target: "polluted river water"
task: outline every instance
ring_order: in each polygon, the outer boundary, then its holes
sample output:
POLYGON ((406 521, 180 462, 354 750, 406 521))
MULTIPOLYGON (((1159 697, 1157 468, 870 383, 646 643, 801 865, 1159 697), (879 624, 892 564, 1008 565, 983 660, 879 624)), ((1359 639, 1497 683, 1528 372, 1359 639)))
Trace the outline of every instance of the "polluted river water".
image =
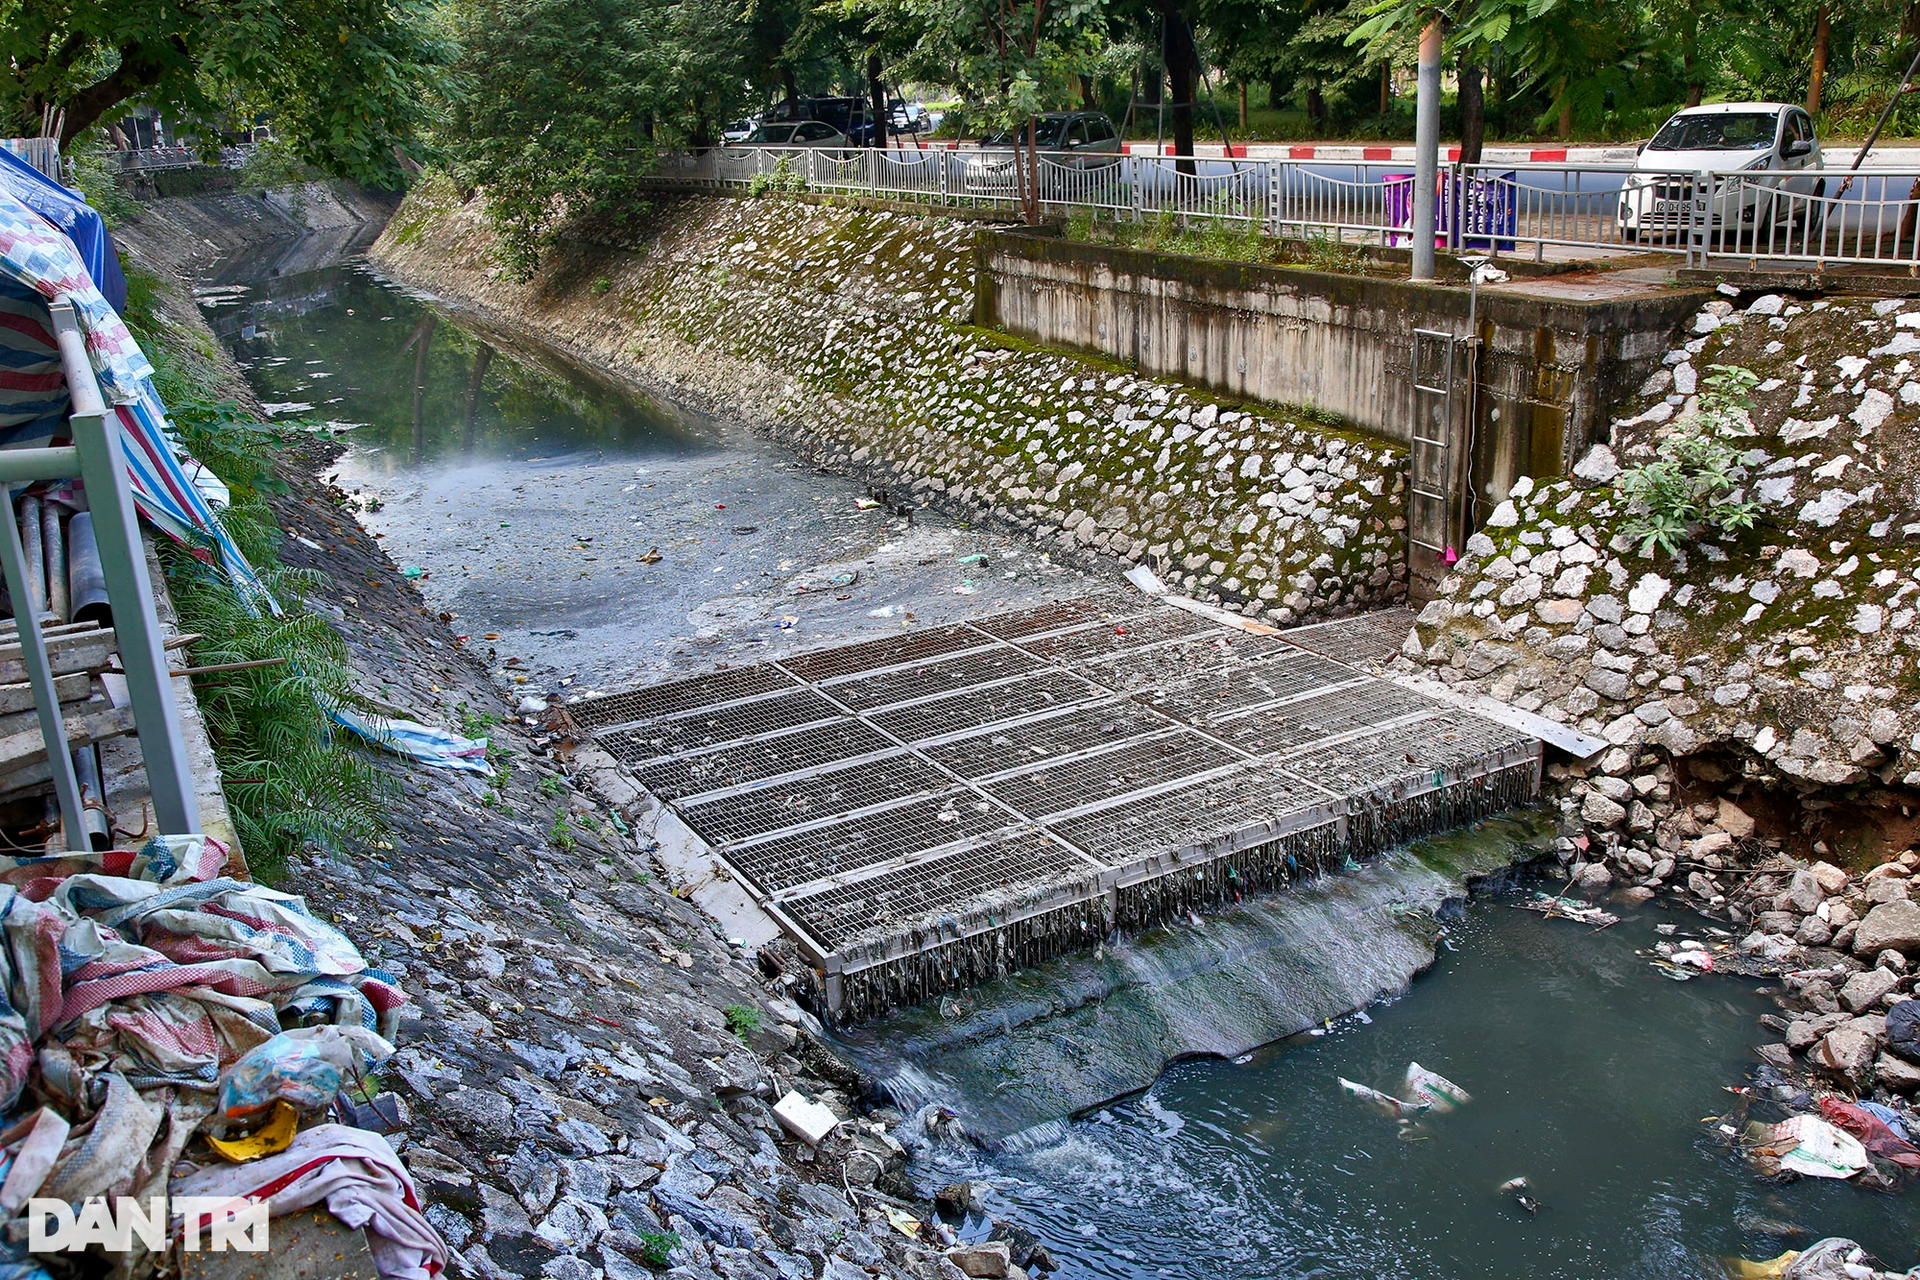
MULTIPOLYGON (((852 1029, 841 1044, 906 1109, 946 1102, 994 1146, 913 1137, 913 1174, 924 1192, 963 1178, 987 1184, 986 1210, 1037 1231, 1068 1277, 1153 1277, 1722 1277, 1725 1257, 1766 1258, 1829 1234, 1851 1235, 1897 1267, 1920 1262, 1920 1201, 1809 1179, 1777 1187, 1754 1174, 1710 1121, 1739 1105, 1770 1003, 1755 981, 1715 975, 1673 983, 1647 961, 1657 924, 1708 938, 1706 921, 1653 906, 1628 909, 1605 931, 1511 909, 1530 889, 1496 873, 1539 850, 1543 822, 1505 819, 1392 854, 1363 869, 1023 973, 994 986, 852 1029), (1413 1060, 1468 1089, 1472 1103, 1404 1130, 1343 1094, 1340 1077, 1392 1092, 1413 1060), (1537 1211, 1497 1188, 1525 1176, 1537 1211), (1465 899, 1466 880, 1490 872, 1501 886, 1465 899)), ((614 689, 667 672, 760 658, 1043 602, 1092 585, 1021 539, 918 511, 911 520, 748 432, 647 400, 553 354, 383 280, 350 259, 276 271, 256 260, 216 272, 200 294, 208 318, 278 417, 337 435, 348 450, 328 473, 359 500, 361 518, 509 687, 550 697, 614 689)))

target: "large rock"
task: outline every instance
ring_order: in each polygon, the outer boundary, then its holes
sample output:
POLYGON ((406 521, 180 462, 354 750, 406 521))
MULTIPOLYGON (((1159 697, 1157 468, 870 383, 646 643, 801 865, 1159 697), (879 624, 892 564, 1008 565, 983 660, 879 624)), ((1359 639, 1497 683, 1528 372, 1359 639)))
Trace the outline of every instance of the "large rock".
POLYGON ((1582 804, 1581 817, 1588 826, 1604 829, 1617 826, 1625 820, 1628 812, 1623 805, 1607 797, 1596 790, 1588 794, 1582 804))
POLYGON ((1920 1089, 1920 1066, 1883 1051, 1875 1062, 1875 1078, 1878 1083, 1896 1093, 1911 1094, 1920 1089))
POLYGON ((1874 1064, 1876 1047, 1872 1035, 1849 1022, 1828 1032, 1813 1049, 1810 1056, 1815 1066, 1832 1075, 1854 1083, 1864 1083, 1874 1064))
POLYGON ((1745 839, 1753 834, 1755 827, 1754 819, 1736 804, 1725 798, 1719 798, 1718 803, 1717 825, 1737 839, 1745 839))
POLYGON ((1004 1280, 1011 1264, 1010 1247, 1005 1241, 991 1241, 961 1245, 948 1250, 946 1257, 968 1276, 984 1280, 1004 1280))
POLYGON ((1830 896, 1844 891, 1848 884, 1848 877, 1845 871, 1828 862, 1822 861, 1814 864, 1810 869, 1823 892, 1830 896))
POLYGON ((1804 915, 1816 912, 1826 896, 1815 875, 1809 870, 1800 870, 1795 872, 1787 892, 1787 903, 1794 911, 1804 915))
POLYGON ((1883 996, 1897 988, 1899 978, 1885 969, 1876 968, 1851 975, 1839 992, 1838 998, 1843 1008, 1854 1014, 1861 1014, 1877 1006, 1883 996))
POLYGON ((1911 956, 1920 950, 1920 907, 1904 898, 1875 905, 1853 932, 1852 950, 1855 955, 1877 955, 1882 949, 1891 948, 1911 956))

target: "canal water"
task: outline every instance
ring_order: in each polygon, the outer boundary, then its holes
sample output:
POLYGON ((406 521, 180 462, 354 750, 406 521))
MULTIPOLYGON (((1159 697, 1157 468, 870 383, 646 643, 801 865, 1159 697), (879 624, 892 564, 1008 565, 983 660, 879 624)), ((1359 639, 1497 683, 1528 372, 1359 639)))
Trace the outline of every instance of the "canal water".
POLYGON ((328 473, 357 500, 365 522, 435 607, 526 690, 560 697, 617 690, 667 671, 764 658, 1034 604, 1089 588, 1088 580, 1023 540, 919 510, 905 516, 870 497, 864 484, 825 473, 748 432, 629 393, 517 335, 495 331, 382 279, 353 258, 316 265, 267 256, 228 264, 201 284, 199 303, 275 420, 336 437, 348 450, 328 473))
MULTIPOLYGON (((915 1150, 914 1175, 926 1191, 965 1177, 987 1182, 989 1210, 1037 1230, 1070 1278, 1340 1277, 1628 1280, 1725 1276, 1722 1257, 1766 1258, 1828 1234, 1852 1235, 1898 1267, 1920 1262, 1920 1200, 1808 1180, 1777 1187, 1755 1176, 1707 1122, 1733 1108, 1771 1005, 1751 981, 1714 975, 1676 984, 1648 963, 1657 923, 1705 937, 1706 921, 1640 907, 1603 932, 1513 909, 1526 885, 1455 901, 1460 880, 1527 854, 1529 824, 1498 822, 1386 858, 1350 883, 1327 883, 1066 961, 970 996, 858 1030, 845 1046, 910 1105, 944 1100, 1005 1141, 992 1150, 926 1139, 915 1150), (1343 1094, 1340 1077, 1392 1092, 1414 1060, 1471 1092, 1470 1105, 1405 1130, 1343 1094), (1323 1018, 1385 987, 1396 992, 1349 1017, 1323 1018), (1288 1038, 1248 1052, 1229 1052, 1265 1027, 1288 1038), (1526 1177, 1537 1211, 1497 1188, 1526 1177)), ((1019 540, 919 512, 913 521, 861 502, 866 492, 739 431, 636 397, 554 356, 383 281, 359 264, 232 264, 208 283, 201 302, 266 403, 349 446, 332 474, 369 509, 362 517, 461 633, 486 634, 501 677, 556 695, 615 688, 657 672, 756 658, 1040 601, 1090 585, 1019 540)))

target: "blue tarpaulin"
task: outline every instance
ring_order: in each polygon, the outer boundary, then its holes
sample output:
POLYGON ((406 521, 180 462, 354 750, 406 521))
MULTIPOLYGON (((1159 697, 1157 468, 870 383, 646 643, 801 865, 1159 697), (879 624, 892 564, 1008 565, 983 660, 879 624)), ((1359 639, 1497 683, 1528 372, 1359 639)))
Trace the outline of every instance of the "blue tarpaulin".
POLYGON ((52 180, 22 158, 0 148, 0 187, 51 223, 75 245, 97 289, 117 313, 125 309, 127 288, 119 259, 102 218, 81 195, 52 180))

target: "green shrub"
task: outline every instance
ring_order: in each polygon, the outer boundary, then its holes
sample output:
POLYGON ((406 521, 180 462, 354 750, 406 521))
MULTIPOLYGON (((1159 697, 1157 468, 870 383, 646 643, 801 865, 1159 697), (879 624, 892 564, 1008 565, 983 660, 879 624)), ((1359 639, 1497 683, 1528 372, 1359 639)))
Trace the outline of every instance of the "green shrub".
POLYGON ((637 1233, 642 1245, 639 1257, 641 1262, 656 1270, 664 1269, 671 1264, 671 1254, 682 1243, 677 1234, 670 1232, 643 1232, 637 1233))
POLYGON ((724 1012, 728 1028, 733 1034, 743 1037, 758 1030, 762 1023, 762 1015, 759 1010, 745 1005, 735 1004, 727 1007, 724 1012))
POLYGON ((589 291, 593 296, 603 296, 611 290, 612 283, 609 277, 603 275, 596 278, 590 286, 589 291))
POLYGON ((1658 446, 1656 460, 1622 473, 1618 487, 1632 504, 1632 513, 1621 528, 1640 544, 1641 554, 1665 553, 1670 557, 1703 530, 1735 534, 1751 528, 1758 518, 1758 505, 1749 499, 1731 497, 1739 482, 1732 473, 1738 465, 1738 452, 1728 441, 1733 437, 1750 433, 1751 392, 1759 375, 1738 366, 1712 365, 1701 385, 1697 415, 1682 421, 1658 446))
POLYGON ((769 193, 793 195, 808 191, 808 180, 791 166, 790 157, 782 156, 771 173, 756 174, 749 182, 749 195, 757 199, 769 193))

